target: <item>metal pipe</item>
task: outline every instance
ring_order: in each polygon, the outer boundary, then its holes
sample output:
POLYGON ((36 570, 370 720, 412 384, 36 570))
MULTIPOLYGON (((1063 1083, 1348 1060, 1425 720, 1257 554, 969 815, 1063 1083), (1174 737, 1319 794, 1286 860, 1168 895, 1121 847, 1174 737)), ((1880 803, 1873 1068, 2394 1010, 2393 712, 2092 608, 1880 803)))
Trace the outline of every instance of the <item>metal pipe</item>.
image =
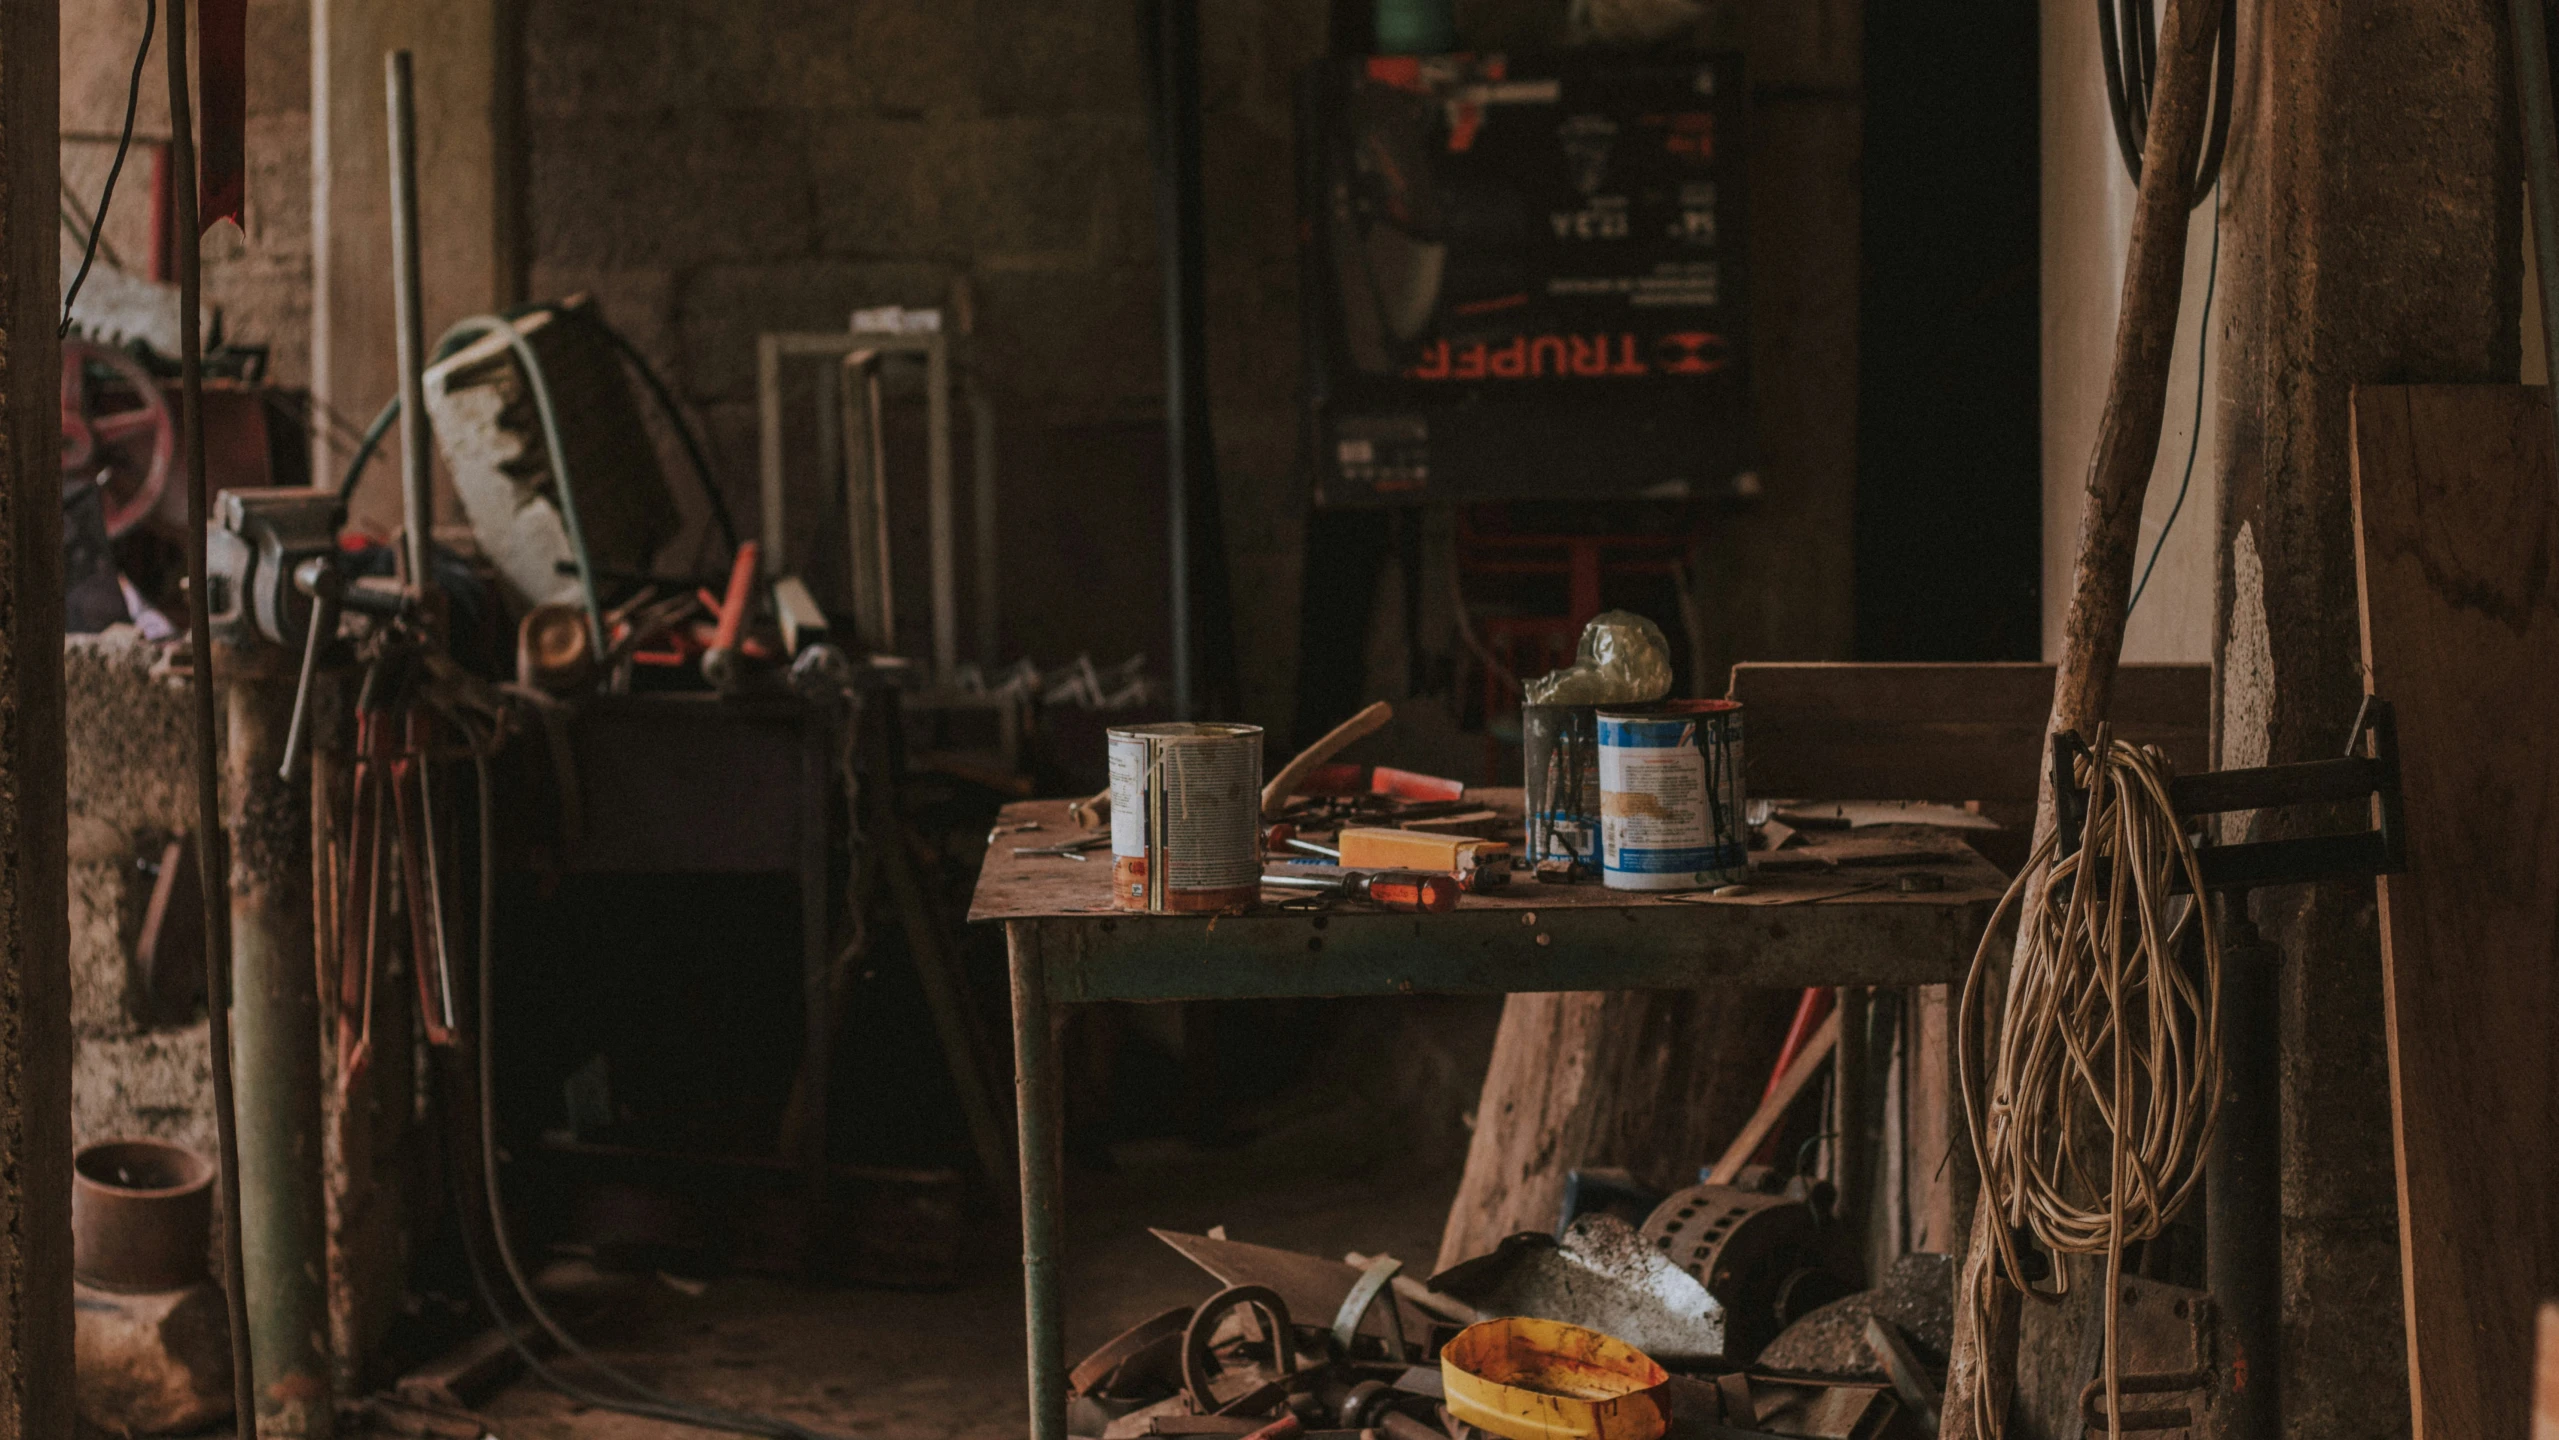
POLYGON ((2237 1354, 2221 1358, 2225 1394, 2234 1408, 2227 1433, 2234 1440, 2272 1440, 2280 1425, 2280 1270, 2281 1260, 2279 951, 2267 944, 2248 915, 2245 893, 2223 899, 2221 1018, 2223 1085, 2219 1113, 2207 1164, 2205 1233, 2207 1286, 2228 1320, 2237 1354))
POLYGON ((958 636, 955 565, 955 505, 951 424, 949 347, 946 337, 936 332, 927 350, 928 500, 934 672, 937 683, 947 683, 957 666, 958 636))
POLYGON ((1030 924, 1017 921, 1007 924, 1014 1034, 1030 1426, 1030 1440, 1067 1440, 1067 1387, 1059 1269, 1060 1213, 1062 1206, 1062 1071, 1056 1045, 1039 934, 1030 924))
POLYGON ((2540 0, 2515 0, 2510 6, 2514 56, 2521 114, 2535 258, 2538 275, 2547 383, 2554 408, 2559 406, 2559 120, 2555 120, 2546 19, 2540 0))
POLYGON ((973 376, 967 393, 973 420, 972 457, 974 469, 973 522, 975 532, 976 660, 991 671, 998 659, 1000 580, 997 511, 996 427, 993 405, 981 380, 973 376))
POLYGON ((1205 256, 1202 221, 1202 129, 1197 0, 1151 0, 1148 33, 1159 238, 1163 263, 1170 605, 1173 695, 1176 718, 1192 720, 1211 698, 1226 699, 1233 661, 1208 391, 1205 337, 1205 256))
POLYGON ((181 377, 180 430, 190 518, 185 549, 191 653, 194 657, 193 736, 197 799, 198 857, 208 1001, 210 1062, 219 1167, 218 1186, 224 1237, 221 1258, 231 1349, 235 1428, 240 1440, 256 1440, 256 1348, 250 1327, 242 1236, 242 1195, 231 1015, 233 984, 229 925, 224 903, 228 864, 222 813, 207 567, 207 532, 211 519, 202 406, 200 229, 188 62, 188 10, 183 2, 170 5, 165 49, 172 130, 164 165, 155 166, 155 198, 165 182, 176 203, 181 377))
POLYGON ((401 415, 401 463, 405 560, 409 585, 421 596, 432 586, 431 555, 434 508, 422 377, 424 357, 414 105, 410 51, 398 50, 385 55, 391 194, 391 230, 395 309, 395 340, 401 415))
POLYGON ((229 934, 236 967, 237 1104, 244 1121, 238 1138, 244 1198, 239 1223, 260 1432, 326 1440, 333 1425, 323 1182, 319 996, 314 965, 308 820, 297 789, 276 782, 292 695, 292 673, 283 650, 224 648, 226 720, 225 780, 230 802, 229 934))
POLYGON ((757 350, 759 444, 759 479, 764 555, 777 570, 788 562, 784 534, 783 411, 781 389, 781 340, 776 334, 758 335, 757 350))

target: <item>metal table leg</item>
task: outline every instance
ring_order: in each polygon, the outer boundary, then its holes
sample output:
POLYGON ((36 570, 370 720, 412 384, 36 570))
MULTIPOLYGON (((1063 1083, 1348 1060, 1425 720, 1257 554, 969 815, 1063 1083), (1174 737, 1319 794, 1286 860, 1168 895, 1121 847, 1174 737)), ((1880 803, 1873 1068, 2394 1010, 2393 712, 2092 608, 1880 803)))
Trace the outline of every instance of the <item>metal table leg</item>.
POLYGON ((831 965, 829 803, 835 784, 832 726, 824 712, 813 707, 804 721, 798 833, 798 886, 801 916, 804 1017, 802 1107, 798 1162, 802 1168, 808 1211, 805 1263, 814 1272, 822 1249, 815 1239, 827 1230, 828 1142, 827 1102, 831 1072, 832 1011, 829 1002, 831 965))
POLYGON ((1057 1272, 1062 1204, 1062 1080, 1038 931, 1033 924, 1016 921, 1007 923, 1016 1063, 1030 1440, 1066 1440, 1066 1391, 1062 1305, 1057 1272))

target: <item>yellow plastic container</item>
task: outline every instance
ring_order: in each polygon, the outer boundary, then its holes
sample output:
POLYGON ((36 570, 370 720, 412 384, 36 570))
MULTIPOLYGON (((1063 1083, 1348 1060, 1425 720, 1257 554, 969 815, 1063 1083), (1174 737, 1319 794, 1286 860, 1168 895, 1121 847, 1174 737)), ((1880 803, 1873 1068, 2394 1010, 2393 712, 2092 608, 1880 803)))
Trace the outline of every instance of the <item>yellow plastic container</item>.
POLYGON ((1520 1317, 1484 1321, 1468 1328, 1444 1346, 1441 1357, 1446 1403, 1454 1417, 1509 1440, 1658 1440, 1667 1430, 1667 1418, 1655 1390, 1669 1379, 1667 1371, 1639 1350, 1606 1334, 1559 1322, 1520 1317))

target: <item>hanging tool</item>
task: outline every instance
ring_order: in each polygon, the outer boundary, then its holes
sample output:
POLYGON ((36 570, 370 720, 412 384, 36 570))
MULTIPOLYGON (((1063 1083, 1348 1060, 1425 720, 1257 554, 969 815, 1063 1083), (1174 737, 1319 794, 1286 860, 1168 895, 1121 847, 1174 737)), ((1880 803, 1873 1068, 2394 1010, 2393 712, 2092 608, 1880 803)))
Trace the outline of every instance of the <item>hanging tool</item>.
POLYGON ((1444 913, 1457 907, 1463 890, 1451 875, 1410 871, 1350 872, 1332 876, 1264 874, 1263 885, 1304 890, 1341 898, 1364 900, 1388 910, 1407 913, 1444 913))

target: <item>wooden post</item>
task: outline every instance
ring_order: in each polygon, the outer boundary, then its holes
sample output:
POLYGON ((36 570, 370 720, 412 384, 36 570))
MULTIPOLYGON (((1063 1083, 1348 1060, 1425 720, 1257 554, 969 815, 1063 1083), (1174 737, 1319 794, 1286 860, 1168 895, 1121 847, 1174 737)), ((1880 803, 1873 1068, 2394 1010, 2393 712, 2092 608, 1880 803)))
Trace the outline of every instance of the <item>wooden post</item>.
MULTIPOLYGON (((2224 400, 2218 443, 2215 765, 2242 767, 2337 756, 2363 692, 2351 498, 2350 391, 2357 383, 2514 383, 2521 350, 2524 180, 2507 7, 2474 0, 2372 0, 2352 6, 2256 4, 2243 11, 2243 75, 2225 175, 2216 380, 2224 400)), ((2246 907, 2278 963, 2280 1128, 2279 1354, 2252 1357, 2251 1377, 2279 1374, 2280 1434, 2364 1440, 2409 1433, 2390 1099, 2386 1085, 2384 976, 2372 882, 2355 880, 2259 891, 2246 907)), ((2268 840, 2345 829, 2363 816, 2294 809, 2225 818, 2221 840, 2268 840)))
POLYGON ((1543 993, 1507 998, 1459 1192, 1451 1207, 1437 1262, 1440 1268, 1489 1250, 1509 1233, 1555 1228, 1568 1170, 1593 1165, 1622 1165, 1664 1190, 1695 1181, 1696 1166, 1718 1153, 1752 1113, 1797 998, 1796 992, 1726 987, 1714 991, 1543 993))
MULTIPOLYGON (((2158 64, 2116 339, 2112 385, 2089 475, 2048 734, 2075 729, 2086 735, 2106 716, 2123 638, 2143 500, 2155 462, 2182 285, 2193 170, 2204 127, 2217 6, 2200 0, 2169 0, 2159 33, 2158 64)), ((2018 1295, 1993 1272, 1992 1225, 2002 1223, 1986 1193, 1976 1205, 1972 1231, 1956 1286, 1956 1329, 1943 1411, 1946 1440, 1987 1440, 2000 1433, 2016 1380, 2018 1295)), ((2036 841, 2052 828, 2054 803, 2048 778, 2039 789, 2036 841)), ((2030 894, 2020 939, 2033 932, 2032 909, 2039 897, 2030 894)))
POLYGON ((0 857, 0 951, 10 958, 0 969, 0 1436, 51 1436, 73 1432, 70 1197, 70 1032, 69 1002, 58 365, 58 5, 0 5, 0 291, 0 857))

